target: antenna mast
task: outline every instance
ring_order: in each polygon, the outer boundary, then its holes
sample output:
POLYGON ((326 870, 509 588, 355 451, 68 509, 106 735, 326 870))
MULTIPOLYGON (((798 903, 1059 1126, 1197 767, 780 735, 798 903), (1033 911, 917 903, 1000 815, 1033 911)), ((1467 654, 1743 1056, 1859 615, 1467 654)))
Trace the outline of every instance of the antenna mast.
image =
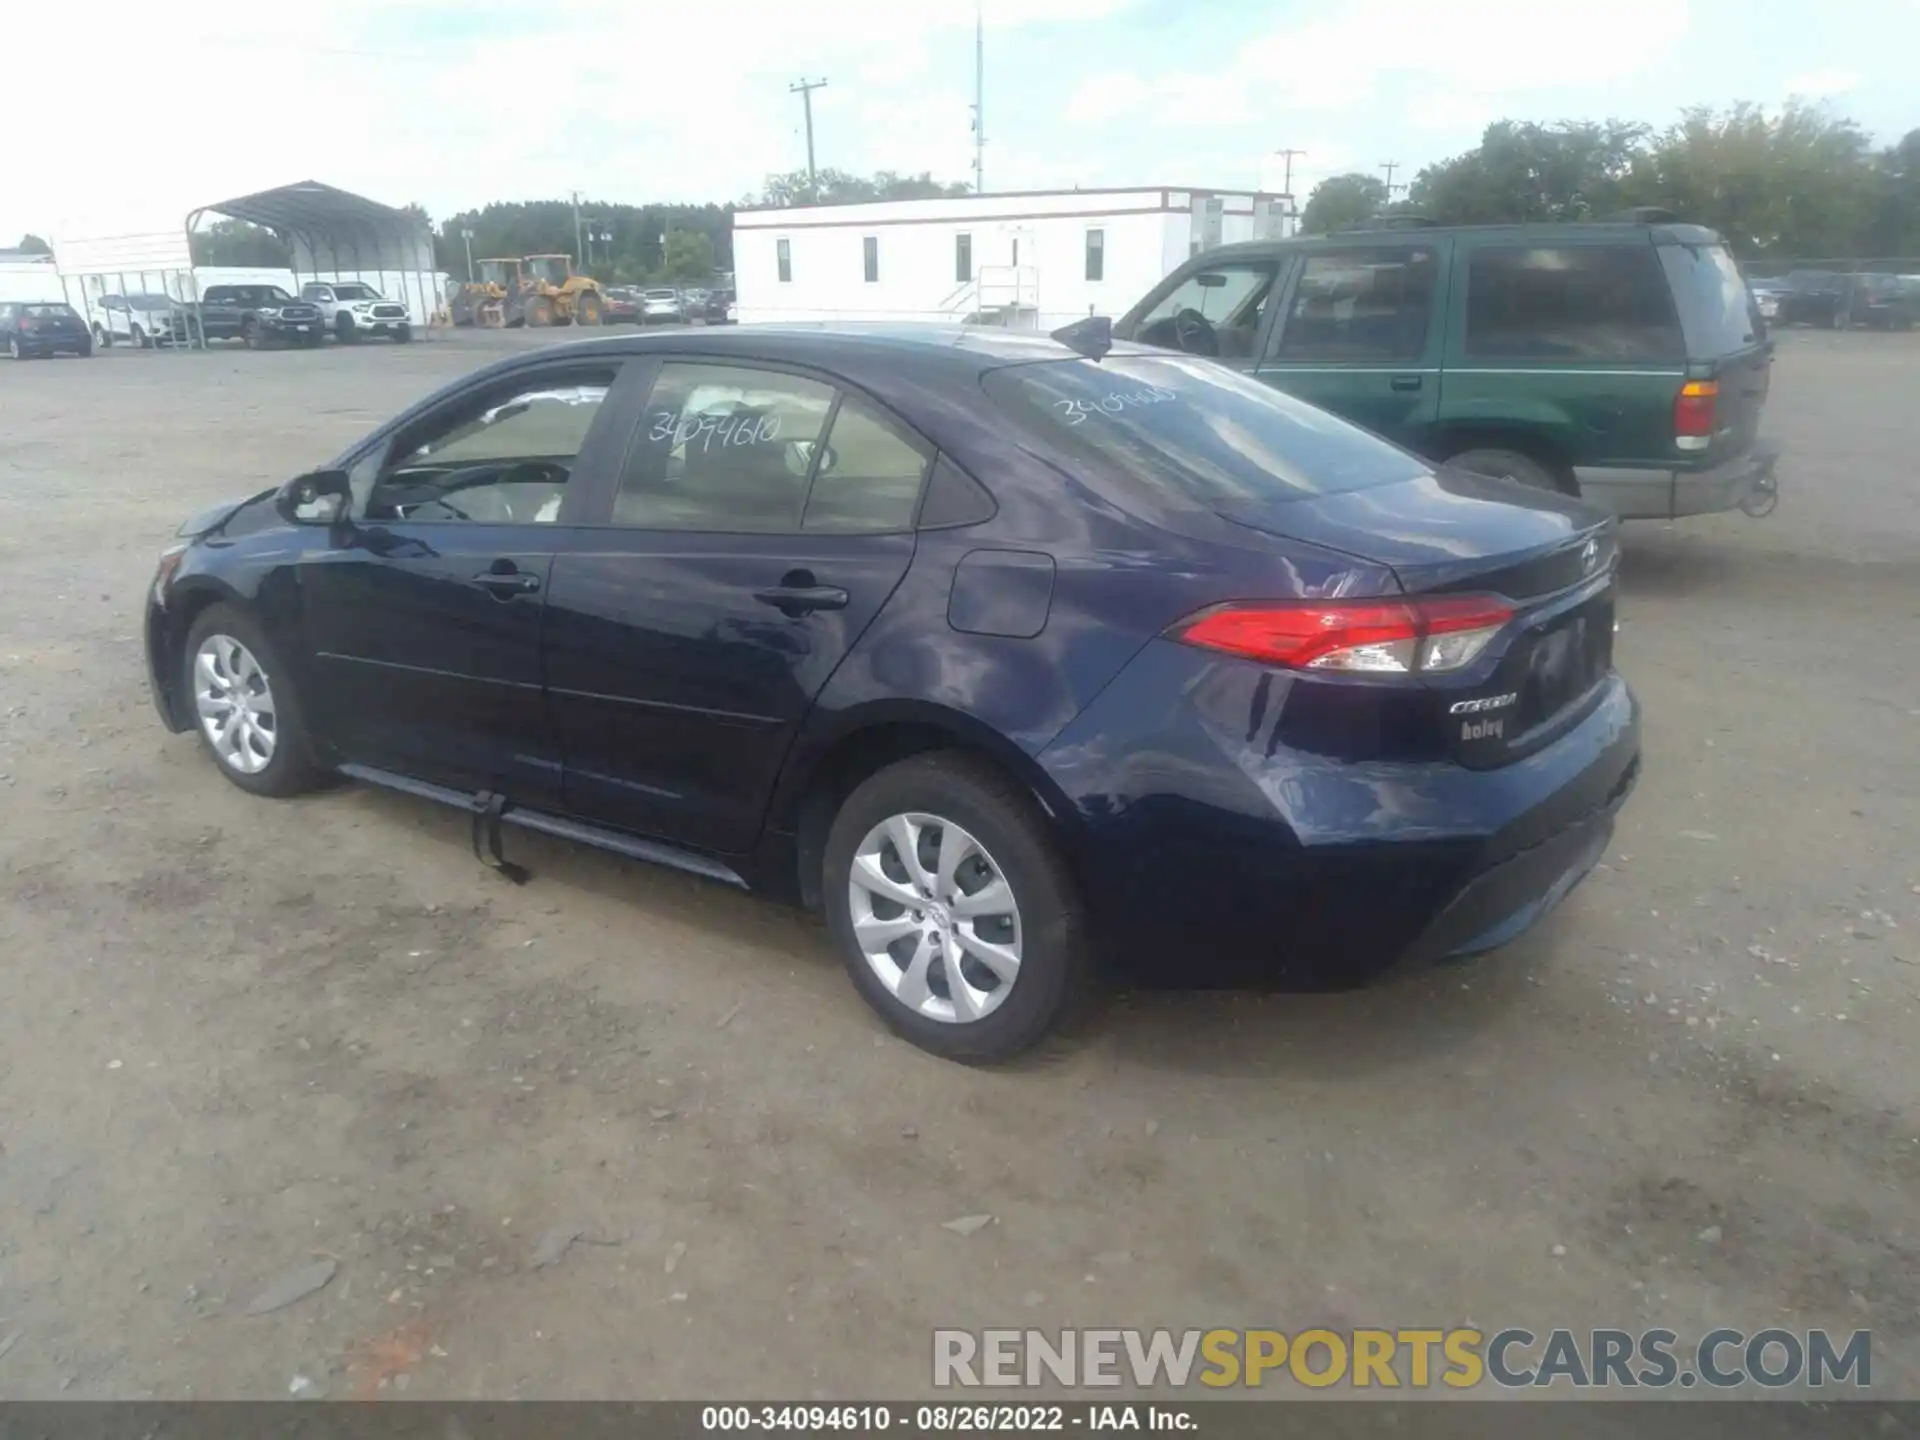
POLYGON ((984 0, 977 0, 976 11, 976 96, 973 111, 975 194, 984 193, 984 81, 984 0))

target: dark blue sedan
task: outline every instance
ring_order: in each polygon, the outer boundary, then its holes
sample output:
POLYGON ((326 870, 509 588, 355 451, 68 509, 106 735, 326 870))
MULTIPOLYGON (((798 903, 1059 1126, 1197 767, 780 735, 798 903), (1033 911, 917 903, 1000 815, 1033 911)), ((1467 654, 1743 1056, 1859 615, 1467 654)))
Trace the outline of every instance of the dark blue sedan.
POLYGON ((1108 344, 1090 324, 1056 338, 950 330, 713 329, 589 341, 523 354, 466 378, 401 415, 321 470, 191 520, 159 565, 145 627, 153 690, 168 728, 196 732, 225 775, 253 793, 287 795, 331 770, 469 810, 476 852, 517 879, 501 827, 523 825, 824 909, 855 985, 891 1026, 927 1050, 971 1060, 1009 1055, 1040 1040, 1109 955, 1251 956, 1280 983, 1352 985, 1399 959, 1464 955, 1508 941, 1550 908, 1594 865, 1638 769, 1638 707, 1612 665, 1616 527, 1573 499, 1431 466, 1344 422, 1203 359, 1108 344))

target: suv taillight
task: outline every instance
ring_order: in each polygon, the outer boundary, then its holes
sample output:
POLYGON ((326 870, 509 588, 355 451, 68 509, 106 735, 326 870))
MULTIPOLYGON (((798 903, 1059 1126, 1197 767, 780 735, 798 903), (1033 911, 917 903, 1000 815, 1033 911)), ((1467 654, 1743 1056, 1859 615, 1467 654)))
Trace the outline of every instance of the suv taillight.
POLYGON ((1710 446, 1715 427, 1718 387, 1717 381, 1686 381, 1677 394, 1674 407, 1674 430, 1676 447, 1682 450, 1704 450, 1710 446))
POLYGON ((1470 664, 1512 619, 1512 607, 1494 596, 1443 596, 1399 601, 1264 603, 1231 603, 1200 612, 1174 626, 1167 634, 1185 643, 1273 665, 1321 671, 1382 674, 1434 674, 1460 670, 1470 664))

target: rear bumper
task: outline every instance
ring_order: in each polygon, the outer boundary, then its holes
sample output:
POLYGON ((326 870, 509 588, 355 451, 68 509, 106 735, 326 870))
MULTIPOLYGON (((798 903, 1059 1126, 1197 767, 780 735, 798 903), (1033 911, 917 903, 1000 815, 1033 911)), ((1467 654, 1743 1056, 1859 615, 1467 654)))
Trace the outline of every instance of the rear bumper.
POLYGON ((1758 441, 1742 454, 1720 465, 1700 470, 1579 469, 1576 475, 1583 497, 1624 519, 1670 519, 1740 510, 1760 515, 1769 514, 1777 499, 1780 448, 1770 442, 1758 441))
POLYGON ((1617 810, 1638 778, 1639 705, 1617 674, 1604 680, 1572 727, 1518 763, 1476 771, 1445 760, 1350 760, 1286 749, 1276 743, 1287 683, 1250 663, 1215 659, 1168 641, 1154 641, 1038 759, 1074 811, 1069 842, 1084 893, 1112 954, 1143 978, 1320 989, 1353 988, 1396 966, 1503 945, 1548 913, 1601 858, 1617 810))

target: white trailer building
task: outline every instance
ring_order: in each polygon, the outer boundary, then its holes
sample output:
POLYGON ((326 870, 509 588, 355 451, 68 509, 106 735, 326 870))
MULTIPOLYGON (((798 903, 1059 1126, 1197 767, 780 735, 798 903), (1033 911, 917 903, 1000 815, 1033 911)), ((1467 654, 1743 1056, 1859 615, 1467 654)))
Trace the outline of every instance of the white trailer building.
POLYGON ((977 321, 1024 329, 1052 329, 1092 313, 1119 316, 1188 256, 1225 243, 1293 234, 1297 218, 1287 195, 1171 187, 1136 187, 1123 189, 1026 192, 859 204, 743 210, 734 214, 733 251, 739 318, 742 322, 849 320, 977 321))

